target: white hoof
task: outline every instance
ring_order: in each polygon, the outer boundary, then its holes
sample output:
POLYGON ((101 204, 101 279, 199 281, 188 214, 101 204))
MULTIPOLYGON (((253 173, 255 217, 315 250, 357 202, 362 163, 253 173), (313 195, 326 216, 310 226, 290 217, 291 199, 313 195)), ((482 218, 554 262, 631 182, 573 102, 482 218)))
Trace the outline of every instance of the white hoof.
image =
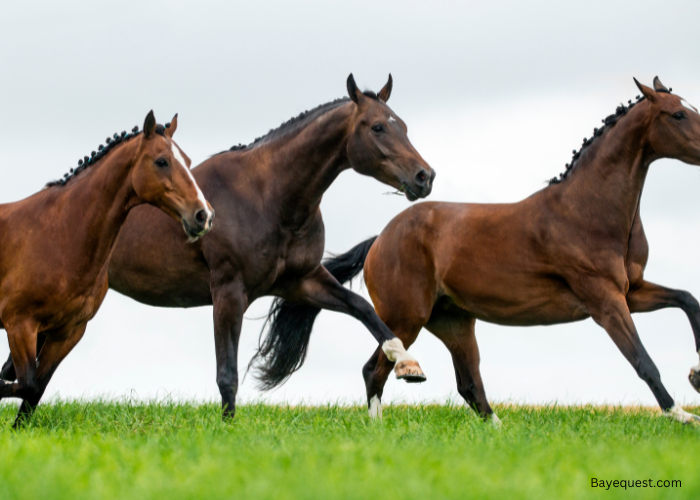
POLYGON ((382 420, 382 407, 381 402, 375 394, 370 400, 369 409, 369 417, 373 420, 382 420))
POLYGON ((664 415, 677 421, 684 423, 700 423, 700 417, 696 415, 684 411, 680 406, 675 405, 669 410, 665 412, 664 411, 664 415))

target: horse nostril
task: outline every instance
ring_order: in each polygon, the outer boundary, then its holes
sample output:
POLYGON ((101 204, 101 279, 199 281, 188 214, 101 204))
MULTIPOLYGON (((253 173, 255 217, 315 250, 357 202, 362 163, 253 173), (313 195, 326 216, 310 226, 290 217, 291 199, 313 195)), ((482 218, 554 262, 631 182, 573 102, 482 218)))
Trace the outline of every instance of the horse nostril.
POLYGON ((207 215, 205 210, 200 210, 195 214, 195 218, 198 223, 200 224, 204 224, 207 220, 207 215))
POLYGON ((421 170, 416 176, 416 183, 420 185, 424 185, 428 178, 427 173, 423 170, 421 170))

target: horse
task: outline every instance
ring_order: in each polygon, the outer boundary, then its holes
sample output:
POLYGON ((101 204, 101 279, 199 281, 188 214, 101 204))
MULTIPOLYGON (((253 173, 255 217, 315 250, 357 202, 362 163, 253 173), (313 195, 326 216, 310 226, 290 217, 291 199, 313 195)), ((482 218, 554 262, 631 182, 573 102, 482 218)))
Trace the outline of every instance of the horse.
POLYGON ((158 125, 152 111, 146 116, 142 133, 137 128, 107 138, 106 143, 78 162, 78 167, 34 195, 16 202, 0 205, 0 326, 7 331, 14 372, 10 382, 0 380, 0 399, 14 397, 23 399, 13 427, 18 427, 33 413, 57 367, 83 336, 88 322, 95 316, 108 290, 108 263, 123 225, 130 211, 142 203, 153 205, 174 219, 191 243, 198 241, 212 228, 214 213, 189 171, 190 159, 171 138, 177 128, 177 115, 167 126, 158 125))
MULTIPOLYGON (((657 285, 643 280, 649 249, 639 212, 640 198, 650 164, 662 157, 700 166, 700 116, 697 109, 662 85, 656 76, 653 89, 634 80, 642 94, 603 120, 604 126, 595 129, 560 176, 551 179, 548 186, 520 202, 505 204, 477 204, 428 202, 415 205, 396 216, 381 233, 326 263, 347 281, 364 269, 364 280, 378 315, 409 348, 424 327, 442 341, 452 356, 459 394, 483 419, 496 425, 500 422, 487 401, 479 369, 480 358, 475 333, 475 320, 511 326, 549 325, 579 321, 589 317, 603 327, 642 380, 647 383, 664 413, 681 422, 697 422, 700 418, 679 408, 662 384, 658 371, 638 336, 631 314, 673 307, 681 308, 689 318, 700 355, 700 305, 690 293, 657 285)), ((370 417, 381 417, 381 396, 392 362, 377 349, 363 368, 370 417)), ((308 312, 300 309, 288 315, 312 328, 313 320, 308 312)), ((689 378, 694 388, 700 392, 700 364, 692 368, 689 378)))
MULTIPOLYGON (((341 172, 350 168, 400 190, 410 202, 429 195, 436 174, 408 140, 406 123, 387 105, 393 86, 392 75, 379 93, 359 90, 352 74, 346 79, 348 97, 329 102, 299 115, 247 146, 238 145, 211 157, 191 171, 217 213, 217 227, 204 239, 186 246, 176 224, 148 205, 134 209, 126 222, 109 265, 109 287, 147 305, 166 307, 196 307, 213 305, 217 370, 216 379, 221 394, 223 419, 234 418, 238 380, 238 344, 244 312, 256 298, 272 295, 303 307, 328 309, 351 315, 365 324, 388 357, 396 362, 396 376, 409 382, 426 380, 421 368, 366 300, 344 288, 321 264, 325 244, 323 220, 320 209, 321 197, 341 172)), ((276 342, 263 345, 257 372, 263 389, 280 384, 300 366, 306 352, 304 343, 296 343, 294 335, 285 335, 305 325, 285 324, 276 342), (276 364, 265 364, 266 357, 274 356, 276 364)), ((2 377, 12 376, 11 365, 6 365, 2 377)), ((279 308, 278 317, 283 318, 286 310, 279 308)))

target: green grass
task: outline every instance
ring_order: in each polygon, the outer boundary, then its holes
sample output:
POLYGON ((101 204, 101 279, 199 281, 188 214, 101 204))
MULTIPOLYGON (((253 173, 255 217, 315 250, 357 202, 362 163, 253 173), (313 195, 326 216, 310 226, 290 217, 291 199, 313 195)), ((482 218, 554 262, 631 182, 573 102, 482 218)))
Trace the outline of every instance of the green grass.
POLYGON ((383 422, 371 422, 361 407, 282 407, 254 404, 240 406, 234 424, 222 423, 217 405, 175 404, 140 404, 97 402, 55 402, 41 406, 27 427, 16 432, 9 429, 15 415, 15 405, 0 405, 0 498, 25 499, 127 498, 131 499, 240 498, 315 498, 322 499, 353 498, 409 499, 472 498, 515 499, 552 498, 700 498, 700 477, 696 461, 700 455, 700 428, 676 424, 649 410, 591 408, 495 406, 503 422, 500 432, 481 422, 461 406, 386 406, 383 422), (590 479, 680 479, 681 488, 592 489, 590 479))

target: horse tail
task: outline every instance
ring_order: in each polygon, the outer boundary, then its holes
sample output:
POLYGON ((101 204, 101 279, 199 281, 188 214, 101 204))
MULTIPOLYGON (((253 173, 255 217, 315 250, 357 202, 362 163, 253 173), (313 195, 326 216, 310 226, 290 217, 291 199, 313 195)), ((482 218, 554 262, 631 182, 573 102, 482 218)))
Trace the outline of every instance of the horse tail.
MULTIPOLYGON (((311 333, 315 320, 321 309, 316 307, 303 304, 296 304, 277 297, 273 302, 262 330, 258 350, 248 368, 257 363, 256 374, 261 389, 268 390, 281 385, 288 380, 291 375, 302 367, 306 357, 311 333), (269 323, 268 335, 263 340, 263 333, 269 323)), ((374 236, 357 245, 347 252, 324 260, 322 264, 341 285, 347 283, 362 271, 366 257, 377 236, 374 236)))

